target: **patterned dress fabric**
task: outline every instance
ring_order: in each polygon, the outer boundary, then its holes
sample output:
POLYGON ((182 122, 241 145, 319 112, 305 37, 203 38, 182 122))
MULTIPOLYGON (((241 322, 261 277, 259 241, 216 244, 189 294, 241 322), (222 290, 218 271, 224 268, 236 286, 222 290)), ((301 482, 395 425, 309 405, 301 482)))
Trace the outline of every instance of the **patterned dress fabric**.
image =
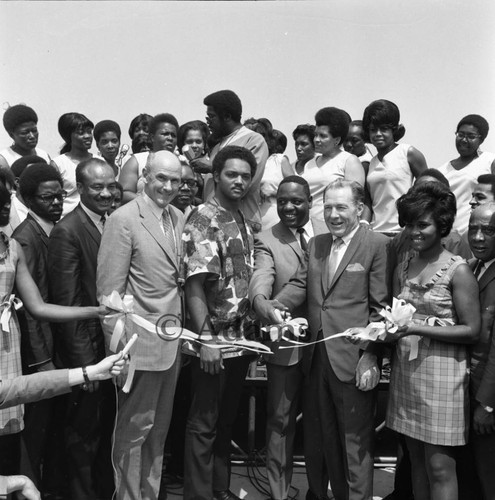
MULTIPOLYGON (((458 446, 466 443, 468 431, 468 370, 467 349, 465 345, 450 343, 419 337, 418 354, 416 359, 409 360, 412 342, 416 336, 408 336, 399 340, 394 354, 390 384, 389 401, 386 422, 387 426, 400 433, 426 443, 449 446, 458 446)), ((409 260, 403 263, 399 276, 401 291, 399 298, 416 307, 415 320, 421 322, 433 317, 443 320, 451 320, 454 324, 458 322, 452 295, 452 280, 458 266, 465 262, 461 257, 454 256, 431 278, 425 284, 419 284, 413 280, 408 279, 409 260)))
MULTIPOLYGON (((6 309, 10 307, 10 318, 8 324, 9 331, 5 331, 2 327, 0 342, 0 379, 5 380, 12 379, 22 375, 21 357, 20 350, 20 331, 14 307, 9 300, 14 287, 18 257, 18 244, 15 240, 11 240, 1 233, 0 236, 7 246, 7 251, 0 255, 0 315, 5 313, 6 309)), ((17 405, 7 409, 0 410, 0 435, 6 435, 19 432, 24 428, 23 419, 23 405, 17 405)))

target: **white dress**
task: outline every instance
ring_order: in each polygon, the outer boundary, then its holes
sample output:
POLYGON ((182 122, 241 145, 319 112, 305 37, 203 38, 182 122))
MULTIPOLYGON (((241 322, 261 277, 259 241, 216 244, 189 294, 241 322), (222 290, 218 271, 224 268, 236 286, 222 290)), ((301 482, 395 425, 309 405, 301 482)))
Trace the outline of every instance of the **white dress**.
POLYGON ((413 183, 413 176, 408 162, 407 155, 410 145, 406 144, 398 144, 394 149, 385 155, 382 161, 379 160, 378 155, 373 157, 370 162, 367 180, 368 189, 371 197, 373 215, 372 222, 373 231, 392 233, 401 231, 398 221, 398 215, 395 202, 401 196, 407 192, 413 183))
POLYGON ((261 202, 260 208, 262 221, 262 230, 268 229, 278 223, 279 219, 277 211, 277 207, 276 194, 280 183, 283 179, 282 166, 282 162, 285 155, 278 153, 270 156, 267 160, 265 166, 265 170, 260 184, 261 202))
POLYGON ((63 154, 53 159, 53 161, 62 175, 63 181, 63 188, 68 194, 63 204, 63 211, 62 218, 76 207, 80 200, 79 194, 77 190, 76 179, 76 168, 78 164, 71 159, 67 154, 63 154))
POLYGON ((449 161, 438 168, 439 171, 444 174, 449 181, 451 190, 455 194, 457 203, 457 212, 453 228, 462 234, 467 231, 471 209, 469 202, 471 199, 473 189, 477 182, 477 179, 481 174, 491 174, 491 165, 495 158, 495 153, 484 152, 459 171, 455 169, 449 161))
POLYGON ((307 162, 302 176, 308 182, 311 196, 313 197, 313 202, 309 217, 324 221, 323 196, 326 187, 332 182, 339 178, 346 178, 345 171, 346 163, 351 154, 343 150, 338 155, 324 163, 322 166, 318 166, 316 161, 320 156, 315 157, 307 162))
MULTIPOLYGON (((19 153, 15 152, 10 146, 0 151, 0 155, 5 159, 9 167, 11 167, 13 163, 17 160, 22 157, 19 153)), ((44 159, 48 163, 50 162, 50 158, 48 154, 43 150, 39 148, 35 148, 35 154, 44 159)))

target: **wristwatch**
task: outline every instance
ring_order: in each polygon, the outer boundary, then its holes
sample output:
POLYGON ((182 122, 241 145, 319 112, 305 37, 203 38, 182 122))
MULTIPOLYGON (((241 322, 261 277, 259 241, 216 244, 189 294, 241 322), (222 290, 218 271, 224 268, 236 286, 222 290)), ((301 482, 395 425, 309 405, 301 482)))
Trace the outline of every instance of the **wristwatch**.
POLYGON ((494 408, 489 406, 482 405, 483 409, 488 413, 492 413, 494 412, 494 408))

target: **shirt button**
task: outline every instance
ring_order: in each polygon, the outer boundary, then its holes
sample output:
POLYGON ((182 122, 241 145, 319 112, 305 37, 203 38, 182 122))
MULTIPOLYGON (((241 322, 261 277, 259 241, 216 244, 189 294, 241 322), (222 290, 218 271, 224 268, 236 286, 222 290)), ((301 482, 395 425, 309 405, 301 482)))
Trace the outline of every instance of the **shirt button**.
POLYGON ((326 306, 322 306, 322 310, 325 311, 327 310, 327 307, 326 306))

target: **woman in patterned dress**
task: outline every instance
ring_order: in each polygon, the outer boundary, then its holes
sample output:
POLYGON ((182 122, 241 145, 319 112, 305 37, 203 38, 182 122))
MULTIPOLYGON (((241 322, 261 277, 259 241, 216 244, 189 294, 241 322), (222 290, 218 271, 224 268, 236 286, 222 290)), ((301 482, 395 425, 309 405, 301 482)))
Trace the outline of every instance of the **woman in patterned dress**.
MULTIPOLYGON (((33 316, 37 319, 54 322, 65 322, 74 320, 96 318, 100 314, 105 314, 105 307, 69 307, 47 304, 42 299, 40 293, 33 280, 27 266, 22 248, 18 242, 9 238, 0 231, 0 380, 12 379, 22 375, 21 362, 19 325, 16 317, 15 310, 21 304, 12 293, 15 285, 16 293, 22 300, 26 309, 33 316)), ((23 428, 23 405, 17 405, 0 411, 0 475, 10 475, 19 473, 20 450, 20 432, 23 428)), ((4 184, 0 182, 0 227, 8 224, 10 209, 10 194, 4 184)))
POLYGON ((395 334, 389 333, 391 339, 397 340, 393 361, 387 417, 387 425, 404 436, 411 457, 414 497, 423 500, 456 500, 458 497, 454 446, 465 445, 468 433, 468 369, 466 345, 476 341, 480 325, 477 281, 463 259, 445 250, 440 239, 450 233, 457 210, 455 196, 441 183, 425 183, 410 190, 397 201, 400 225, 404 226, 411 240, 411 248, 416 252, 397 266, 394 278, 394 294, 417 308, 411 325, 400 328, 395 334))

